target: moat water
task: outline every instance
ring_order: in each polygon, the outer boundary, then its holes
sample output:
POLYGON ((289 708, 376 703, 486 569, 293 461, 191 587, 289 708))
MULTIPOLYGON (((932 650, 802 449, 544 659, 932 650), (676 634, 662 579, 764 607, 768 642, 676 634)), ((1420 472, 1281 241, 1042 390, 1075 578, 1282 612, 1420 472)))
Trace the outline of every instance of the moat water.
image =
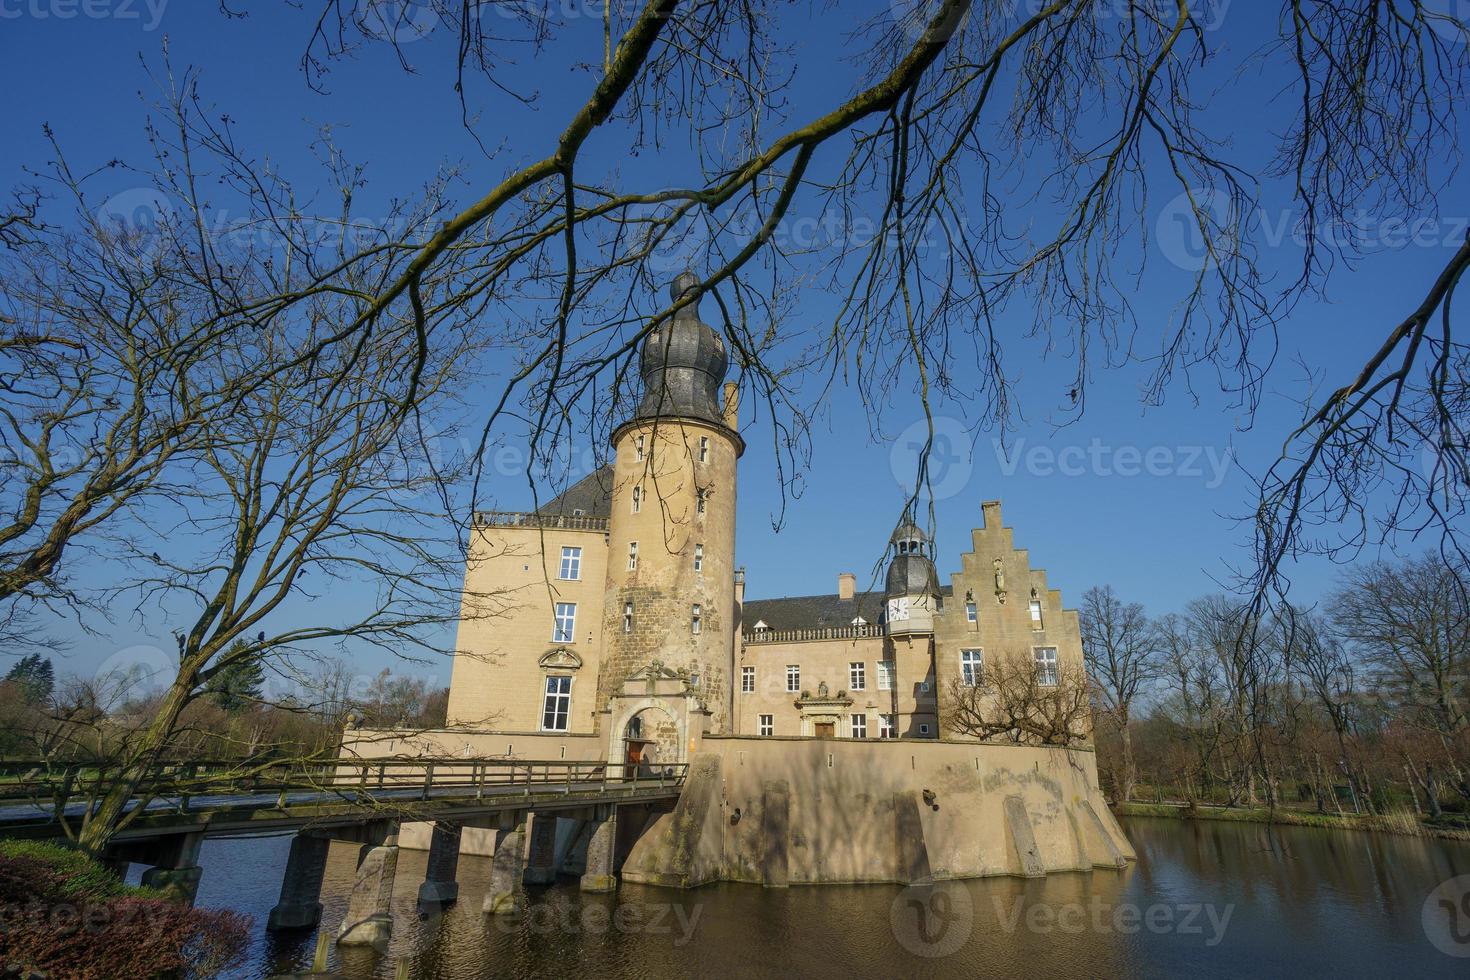
MULTIPOLYGON (((421 920, 413 909, 425 853, 401 852, 392 945, 384 956, 363 950, 332 952, 331 969, 345 978, 393 978, 402 959, 420 980, 475 980, 493 977, 834 977, 1046 977, 1470 976, 1470 877, 1457 886, 1443 884, 1470 872, 1470 844, 1342 831, 1132 818, 1123 823, 1138 852, 1139 862, 1122 873, 1058 874, 1034 881, 1001 878, 909 888, 888 885, 796 887, 781 891, 731 883, 680 891, 624 884, 615 896, 582 895, 572 881, 532 891, 526 914, 511 922, 480 913, 490 860, 466 856, 460 862, 461 900, 442 915, 421 920)), ((315 948, 315 936, 269 937, 262 926, 276 897, 290 839, 214 840, 205 844, 199 905, 237 909, 256 917, 249 964, 233 976, 259 978, 308 968, 315 948)), ((352 848, 334 847, 323 892, 324 928, 334 931, 343 914, 354 870, 352 848)))

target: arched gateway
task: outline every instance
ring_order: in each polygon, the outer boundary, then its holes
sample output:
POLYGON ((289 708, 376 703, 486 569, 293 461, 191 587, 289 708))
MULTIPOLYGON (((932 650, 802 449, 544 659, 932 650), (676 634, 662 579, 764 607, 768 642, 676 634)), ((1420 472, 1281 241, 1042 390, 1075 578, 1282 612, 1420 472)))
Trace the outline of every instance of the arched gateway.
POLYGON ((664 767, 685 763, 698 747, 709 726, 710 712, 693 686, 694 680, 689 674, 673 670, 656 661, 630 675, 620 690, 609 697, 606 706, 607 760, 611 766, 623 765, 627 776, 658 774, 664 767))

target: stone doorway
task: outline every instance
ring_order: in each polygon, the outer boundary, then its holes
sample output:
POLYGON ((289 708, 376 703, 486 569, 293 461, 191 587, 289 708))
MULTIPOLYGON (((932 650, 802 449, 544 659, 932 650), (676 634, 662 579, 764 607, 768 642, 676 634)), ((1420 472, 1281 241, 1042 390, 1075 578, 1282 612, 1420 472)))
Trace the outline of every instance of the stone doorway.
POLYGON ((835 722, 818 722, 814 724, 816 738, 830 739, 835 738, 835 722))
POLYGON ((620 691, 608 699, 603 731, 607 732, 606 750, 610 776, 631 778, 660 774, 670 767, 687 762, 707 729, 709 714, 686 676, 655 662, 626 678, 620 691))
POLYGON ((677 721, 670 712, 661 706, 651 706, 643 709, 628 720, 624 733, 624 760, 628 766, 627 776, 648 776, 657 774, 664 766, 680 761, 681 736, 677 721))

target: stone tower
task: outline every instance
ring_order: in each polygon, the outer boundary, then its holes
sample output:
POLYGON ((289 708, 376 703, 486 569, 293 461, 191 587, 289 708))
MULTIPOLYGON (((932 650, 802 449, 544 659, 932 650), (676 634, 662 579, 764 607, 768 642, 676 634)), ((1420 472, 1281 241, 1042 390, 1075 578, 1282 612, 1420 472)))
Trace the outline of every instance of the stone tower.
POLYGON ((889 637, 921 633, 932 634, 940 589, 937 574, 928 550, 927 535, 911 520, 906 518, 890 538, 893 551, 886 579, 886 620, 889 637))
MULTIPOLYGON (((642 399, 633 417, 611 435, 615 456, 609 532, 603 652, 598 675, 598 702, 604 706, 632 674, 656 662, 685 675, 690 689, 709 711, 711 732, 730 731, 735 634, 734 556, 737 461, 745 446, 738 433, 735 386, 722 386, 729 360, 720 334, 699 319, 699 296, 645 338, 641 354, 642 399)), ((670 288, 675 302, 700 287, 698 277, 686 272, 670 288)))

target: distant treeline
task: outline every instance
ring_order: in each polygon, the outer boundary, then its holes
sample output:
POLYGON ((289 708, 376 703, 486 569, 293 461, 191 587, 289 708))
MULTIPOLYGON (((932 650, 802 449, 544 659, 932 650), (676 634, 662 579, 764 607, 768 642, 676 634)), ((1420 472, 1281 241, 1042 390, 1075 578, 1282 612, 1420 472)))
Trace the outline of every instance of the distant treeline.
POLYGON ((1199 598, 1180 611, 1150 619, 1139 604, 1121 601, 1108 586, 1086 592, 1081 609, 1085 653, 1094 696, 1100 776, 1113 798, 1312 808, 1324 812, 1386 813, 1411 810, 1430 820, 1470 811, 1470 720, 1465 709, 1470 677, 1470 579, 1463 564, 1429 555, 1348 568, 1327 600, 1313 609, 1280 608, 1265 616, 1251 616, 1247 607, 1222 595, 1199 598))

